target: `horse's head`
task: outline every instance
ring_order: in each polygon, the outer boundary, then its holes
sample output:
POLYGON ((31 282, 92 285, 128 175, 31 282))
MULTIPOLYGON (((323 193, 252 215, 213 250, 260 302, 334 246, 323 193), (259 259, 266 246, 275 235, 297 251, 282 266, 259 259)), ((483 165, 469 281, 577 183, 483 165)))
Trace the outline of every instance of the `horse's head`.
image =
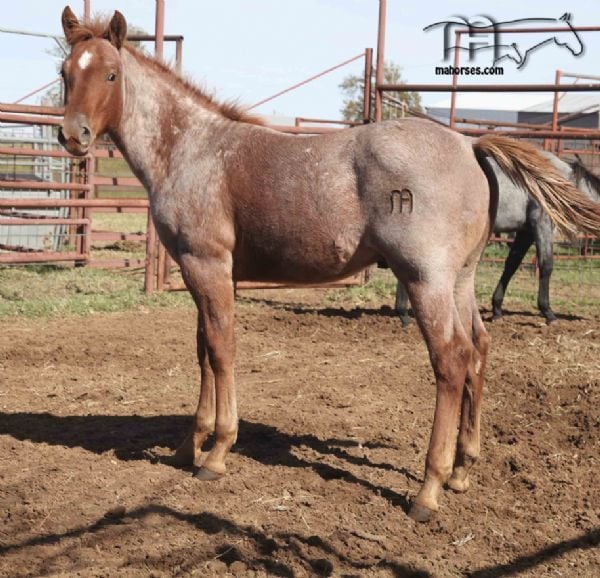
POLYGON ((566 47, 574 56, 578 56, 582 54, 584 50, 584 46, 579 36, 571 23, 572 17, 571 13, 564 13, 560 18, 559 16, 558 21, 567 25, 570 29, 569 31, 560 33, 554 36, 554 40, 557 45, 566 47))
POLYGON ((62 71, 65 87, 65 111, 64 120, 59 132, 58 141, 72 154, 80 156, 85 155, 96 138, 106 132, 118 127, 121 117, 123 105, 123 90, 122 67, 119 51, 126 39, 127 25, 122 14, 116 10, 105 30, 97 30, 80 23, 70 8, 66 6, 62 15, 62 23, 66 40, 71 47, 70 55, 63 62, 62 71))

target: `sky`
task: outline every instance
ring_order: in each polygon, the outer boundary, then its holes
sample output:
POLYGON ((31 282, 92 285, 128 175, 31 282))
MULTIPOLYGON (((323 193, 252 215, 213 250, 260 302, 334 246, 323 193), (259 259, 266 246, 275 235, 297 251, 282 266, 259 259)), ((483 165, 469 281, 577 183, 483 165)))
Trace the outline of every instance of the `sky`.
MULTIPOLYGON (((366 47, 376 47, 379 0, 166 0, 165 33, 184 35, 183 68, 188 76, 223 99, 237 99, 240 103, 250 105, 308 77, 364 51, 366 47)), ((509 0, 483 2, 471 0, 442 1, 438 0, 388 0, 385 58, 402 66, 403 80, 413 83, 450 83, 450 77, 435 76, 435 67, 446 64, 442 60, 443 30, 422 31, 427 25, 459 15, 473 17, 483 12, 499 21, 538 17, 558 18, 567 10, 571 13, 573 25, 600 25, 600 2, 587 0, 547 0, 538 3, 509 0)), ((47 51, 55 45, 52 40, 0 33, 0 102, 12 102, 55 77, 56 64, 47 51)), ((600 32, 580 34, 585 49, 582 57, 575 57, 565 48, 552 44, 532 54, 526 67, 519 71, 508 61, 504 63, 505 74, 500 77, 462 77, 463 82, 551 83, 558 68, 572 72, 600 75, 600 32)), ((255 109, 258 113, 335 119, 340 117, 342 98, 338 85, 347 74, 362 74, 363 62, 359 61, 255 109)), ((3 12, 0 27, 61 35, 60 16, 66 0, 18 0, 3 12)), ((91 0, 92 12, 112 13, 114 9, 120 10, 128 21, 150 32, 154 32, 155 0, 91 0)), ((526 48, 544 39, 544 35, 523 34, 509 39, 526 48)), ((425 92, 422 96, 425 105, 444 101, 444 94, 425 92)), ((481 54, 472 64, 486 66, 490 64, 489 54, 481 54)), ((82 0, 70 0, 76 14, 84 12, 82 0)), ((174 46, 166 46, 166 57, 174 56, 174 46)))

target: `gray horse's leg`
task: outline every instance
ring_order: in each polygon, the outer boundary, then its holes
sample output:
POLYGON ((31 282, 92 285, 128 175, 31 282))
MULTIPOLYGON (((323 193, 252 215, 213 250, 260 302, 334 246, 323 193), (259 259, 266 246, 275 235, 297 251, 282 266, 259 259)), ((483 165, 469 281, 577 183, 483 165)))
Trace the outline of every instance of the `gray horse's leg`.
POLYGON ((539 273, 538 308, 545 317, 548 323, 555 321, 556 317, 550 306, 549 287, 550 279, 553 269, 553 230, 549 219, 544 216, 537 224, 533 231, 538 261, 539 273))
POLYGON ((505 262, 503 273, 495 290, 492 299, 493 319, 498 319, 502 317, 502 305, 506 289, 512 277, 521 263, 523 258, 531 246, 534 240, 533 234, 528 230, 519 230, 510 248, 509 254, 505 262))
POLYGON ((456 296, 457 304, 464 327, 471 336, 474 348, 468 367, 463 393, 460 426, 455 460, 452 475, 448 482, 448 486, 456 492, 465 492, 469 486, 469 471, 477 460, 480 453, 480 423, 484 376, 490 339, 480 316, 476 301, 474 287, 474 274, 459 290, 456 296))
POLYGON ((409 307, 409 301, 408 294, 404 285, 401 281, 398 281, 397 284, 395 302, 395 309, 400 318, 403 327, 406 327, 410 325, 409 307))

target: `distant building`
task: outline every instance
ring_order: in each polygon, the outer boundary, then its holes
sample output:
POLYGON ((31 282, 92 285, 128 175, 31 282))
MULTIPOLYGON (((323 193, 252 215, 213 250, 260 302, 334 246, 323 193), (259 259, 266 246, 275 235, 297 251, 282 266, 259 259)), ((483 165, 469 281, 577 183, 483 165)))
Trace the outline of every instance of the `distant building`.
MULTIPOLYGON (((545 94, 535 93, 465 93, 457 95, 455 119, 484 120, 498 122, 540 124, 552 123, 553 98, 545 94)), ((559 118, 576 113, 582 113, 573 118, 566 121, 561 125, 598 129, 600 125, 600 95, 592 94, 562 93, 559 99, 559 118)), ((450 105, 450 96, 443 100, 425 108, 428 114, 447 124, 449 123, 450 105)), ((457 126, 473 126, 467 124, 457 123, 457 126)))
MULTIPOLYGON (((559 99, 558 112, 559 110, 559 122, 562 117, 573 115, 577 115, 559 124, 567 127, 569 126, 583 128, 596 129, 600 128, 600 95, 580 93, 563 93, 559 99)), ((532 124, 549 124, 552 122, 553 104, 553 98, 531 106, 518 112, 518 122, 532 124)))

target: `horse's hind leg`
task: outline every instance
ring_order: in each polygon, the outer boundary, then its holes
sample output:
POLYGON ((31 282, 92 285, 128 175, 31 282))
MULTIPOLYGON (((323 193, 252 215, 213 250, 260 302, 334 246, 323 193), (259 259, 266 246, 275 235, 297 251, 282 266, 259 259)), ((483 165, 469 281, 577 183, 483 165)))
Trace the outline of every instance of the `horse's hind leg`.
POLYGON ((493 319, 498 319, 502 317, 502 305, 506 289, 512 277, 521 263, 523 258, 531 246, 534 240, 531 230, 526 229, 518 231, 510 248, 509 254, 506 260, 502 275, 492 297, 493 319))
POLYGON ((425 521, 431 517, 432 512, 438 510, 438 494, 451 475, 455 452, 461 402, 467 367, 472 355, 472 341, 464 331, 454 299, 452 284, 443 278, 421 282, 410 282, 407 286, 416 319, 425 339, 436 379, 437 393, 433 426, 426 461, 425 480, 411 508, 410 515, 414 520, 425 521))
POLYGON ((465 329, 471 334, 474 347, 469 361, 463 394, 460 425, 455 462, 452 475, 448 482, 448 486, 455 491, 462 492, 467 490, 469 486, 469 471, 480 455, 480 427, 481 405, 485 370, 490 340, 478 310, 474 290, 474 278, 470 278, 465 286, 457 288, 462 294, 456 294, 457 304, 465 329))
POLYGON ((549 288, 550 279, 553 269, 553 232, 551 222, 545 214, 534 229, 534 237, 536 248, 539 270, 538 308, 549 324, 556 320, 556 316, 552 310, 550 305, 549 288))
POLYGON ((210 365, 207 352, 205 331, 202 317, 199 313, 197 328, 197 355, 200 368, 200 396, 193 423, 185 439, 176 451, 175 460, 180 465, 192 464, 198 467, 201 465, 201 448, 205 441, 214 430, 215 424, 215 390, 214 375, 210 365))

